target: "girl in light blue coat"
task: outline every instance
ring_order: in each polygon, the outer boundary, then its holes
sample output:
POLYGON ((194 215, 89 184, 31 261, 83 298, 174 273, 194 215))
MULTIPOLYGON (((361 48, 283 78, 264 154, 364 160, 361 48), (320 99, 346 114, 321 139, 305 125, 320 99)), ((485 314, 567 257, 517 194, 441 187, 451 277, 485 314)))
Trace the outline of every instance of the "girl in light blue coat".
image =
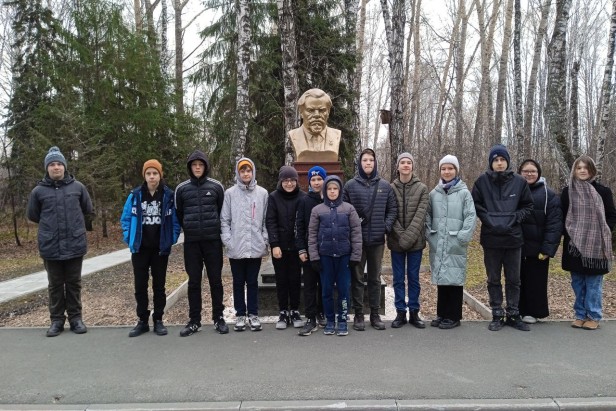
POLYGON ((426 222, 426 234, 430 249, 429 253, 432 278, 432 283, 437 285, 438 292, 437 299, 437 317, 431 322, 431 326, 443 329, 449 329, 459 326, 462 316, 463 294, 463 286, 466 280, 467 260, 467 251, 468 245, 472 238, 476 223, 476 213, 472 197, 466 185, 459 177, 459 161, 454 155, 447 155, 439 161, 440 181, 430 194, 430 200, 426 222))

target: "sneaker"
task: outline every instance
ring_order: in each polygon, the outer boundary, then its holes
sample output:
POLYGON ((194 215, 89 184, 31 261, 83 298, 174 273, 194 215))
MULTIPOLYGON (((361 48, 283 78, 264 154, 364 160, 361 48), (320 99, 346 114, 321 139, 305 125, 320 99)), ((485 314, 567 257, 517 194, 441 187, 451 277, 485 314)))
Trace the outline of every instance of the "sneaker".
POLYGON ((382 321, 379 314, 377 313, 371 313, 370 316, 370 323, 373 328, 377 330, 385 330, 385 325, 382 321))
POLYGON ((76 334, 84 334, 87 332, 87 328, 83 322, 81 318, 78 318, 70 322, 70 330, 72 331, 76 334))
POLYGON ((167 335, 168 331, 164 324, 162 320, 155 320, 154 323, 153 329, 154 333, 155 333, 160 336, 167 335))
POLYGON ((354 318, 353 329, 357 331, 365 331, 365 327, 364 314, 359 313, 361 314, 355 314, 354 318))
POLYGON ((328 321, 323 331, 324 335, 334 335, 336 331, 335 330, 335 324, 334 322, 330 322, 328 321))
POLYGON ((192 335, 197 332, 201 330, 201 323, 199 322, 195 322, 189 321, 183 330, 180 331, 180 336, 182 337, 186 337, 192 335))
POLYGON ((293 324, 294 329, 295 328, 301 328, 304 326, 304 322, 300 315, 299 311, 293 310, 295 311, 291 311, 290 319, 293 324))
POLYGON ((255 315, 251 314, 250 314, 248 318, 248 322, 250 326, 251 331, 259 331, 263 328, 262 327, 259 317, 255 315))
POLYGON ((298 335, 303 336, 307 336, 311 334, 313 332, 317 331, 319 327, 315 320, 316 319, 308 319, 305 323, 303 327, 298 333, 298 335))
POLYGON ((493 316, 493 318, 488 327, 489 331, 498 331, 502 329, 504 325, 504 318, 501 316, 493 316))
POLYGON ((286 329, 289 324, 290 324, 290 319, 288 313, 288 311, 281 311, 279 317, 279 318, 276 324, 276 329, 281 330, 286 329))
POLYGON ((438 327, 440 329, 451 329, 460 326, 460 320, 454 321, 450 319, 442 319, 438 327))
POLYGON ((391 326, 391 328, 400 328, 407 323, 406 315, 406 311, 398 311, 397 314, 396 318, 392 321, 391 326))
POLYGON ((530 327, 524 322, 522 320, 519 315, 514 315, 516 316, 507 316, 507 318, 505 324, 514 328, 521 331, 530 331, 530 327))
POLYGON ((64 331, 64 321, 56 320, 52 322, 50 328, 47 330, 46 335, 48 337, 53 337, 57 336, 62 332, 64 331))
POLYGON ((523 316, 522 319, 523 322, 529 324, 533 324, 537 323, 537 318, 536 318, 532 316, 526 315, 528 316, 523 316))
POLYGON ((235 325, 234 326, 234 330, 240 332, 245 330, 246 326, 246 317, 244 316, 238 316, 236 319, 235 325))
POLYGON ((316 318, 316 322, 317 322, 319 327, 323 328, 326 326, 327 322, 326 318, 325 318, 323 313, 317 313, 316 318))
POLYGON ((600 328, 600 325, 598 321, 590 320, 586 320, 582 326, 583 329, 588 330, 596 330, 600 328))
POLYGON ((577 319, 571 323, 571 327, 580 329, 582 328, 584 324, 587 320, 577 319))
POLYGON ((433 327, 439 327, 439 326, 443 319, 442 317, 437 317, 431 321, 430 325, 433 327))
POLYGON ((220 334, 226 334, 230 331, 223 317, 221 316, 214 322, 215 328, 216 331, 220 334))
POLYGON ((336 335, 339 336, 344 336, 348 335, 348 331, 347 322, 339 322, 338 325, 336 332, 336 335))

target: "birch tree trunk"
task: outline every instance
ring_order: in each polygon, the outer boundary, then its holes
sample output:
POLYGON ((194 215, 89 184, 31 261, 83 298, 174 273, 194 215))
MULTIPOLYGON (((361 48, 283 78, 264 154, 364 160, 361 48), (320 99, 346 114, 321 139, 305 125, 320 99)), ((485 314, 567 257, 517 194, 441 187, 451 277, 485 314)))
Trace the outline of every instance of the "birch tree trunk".
MULTIPOLYGON (((513 4, 513 0, 507 0, 505 16, 505 21, 501 54, 499 64, 499 69, 497 89, 495 113, 495 136, 502 136, 502 128, 506 86, 508 74, 508 61, 511 42, 512 26, 513 4)), ((516 108, 518 104, 517 85, 518 73, 516 70, 516 108)), ((514 58, 514 71, 516 66, 517 67, 514 58)), ((518 55, 518 59, 517 63, 519 63, 519 53, 518 55)), ((519 36, 519 31, 515 33, 519 36)), ((521 103, 521 93, 519 97, 521 103)), ((521 90, 521 83, 520 85, 520 92, 521 90)), ((518 45, 519 43, 519 37, 518 38, 518 45)))
POLYGON ((465 0, 459 0, 458 9, 458 15, 460 20, 459 27, 459 40, 456 49, 455 72, 456 83, 455 86, 455 95, 453 103, 453 108, 456 120, 455 143, 456 148, 462 149, 464 140, 464 127, 463 102, 465 74, 465 55, 467 34, 468 22, 474 6, 472 2, 467 15, 465 0))
POLYGON ((249 74, 251 35, 250 17, 249 4, 250 0, 238 0, 237 18, 236 23, 238 34, 238 42, 237 47, 238 51, 237 64, 236 120, 232 150, 232 154, 236 162, 244 155, 248 130, 250 106, 249 95, 249 74))
POLYGON ((532 133, 533 131, 533 121, 535 98, 535 94, 537 86, 537 77, 538 69, 541 58, 542 47, 547 27, 548 20, 552 0, 545 0, 542 6, 540 24, 537 33, 534 46, 534 51, 530 73, 528 79, 527 91, 524 118, 524 137, 523 152, 530 157, 532 133))
POLYGON ((546 114, 549 130, 550 141, 555 143, 558 164, 563 177, 567 176, 574 160, 573 154, 568 141, 566 79, 567 62, 566 57, 566 34, 571 4, 571 0, 559 0, 557 4, 555 27, 548 48, 548 80, 547 91, 546 114))
MULTIPOLYGON (((359 0, 345 0, 345 22, 347 34, 349 38, 348 51, 350 56, 356 56, 355 70, 348 72, 348 81, 352 88, 353 96, 351 106, 351 126, 352 136, 346 136, 347 139, 353 138, 354 151, 358 156, 361 151, 360 126, 360 116, 361 80, 362 50, 363 52, 363 28, 361 33, 362 38, 359 38, 357 27, 358 19, 358 12, 359 0), (361 42, 362 48, 357 46, 361 42)), ((365 16, 365 7, 362 10, 365 16)))
MULTIPOLYGON (((356 52, 357 60, 355 76, 353 88, 357 94, 358 110, 359 108, 359 103, 362 97, 361 92, 361 88, 363 72, 363 63, 365 52, 365 37, 366 15, 366 7, 369 0, 361 0, 361 4, 359 14, 359 23, 357 29, 357 50, 356 52)), ((355 146, 355 157, 358 157, 362 149, 361 127, 358 127, 358 133, 355 146)), ((359 118, 360 111, 356 112, 359 118)))
POLYGON ((605 68, 602 88, 601 121, 599 135, 597 141, 597 146, 596 163, 599 180, 603 170, 603 165, 605 154, 605 143, 609 121, 611 95, 612 91, 612 74, 614 63, 614 53, 616 38, 616 0, 613 0, 612 7, 612 12, 610 22, 610 28, 608 40, 608 50, 605 68))
POLYGON ((183 39, 182 16, 182 11, 188 2, 190 0, 174 0, 173 4, 175 20, 174 30, 175 36, 175 72, 174 89, 176 102, 175 106, 176 112, 181 117, 184 113, 184 104, 183 100, 184 96, 183 77, 183 39))
POLYGON ((405 11, 405 0, 393 0, 392 5, 391 16, 389 11, 388 0, 381 0, 381 5, 385 26, 388 49, 390 69, 391 99, 391 121, 389 125, 389 136, 391 153, 390 158, 390 175, 392 182, 394 178, 396 166, 396 158, 398 154, 404 151, 404 139, 403 132, 404 128, 402 123, 404 111, 402 93, 405 88, 403 83, 404 39, 404 32, 406 16, 405 11))
POLYGON ((531 157, 530 152, 524 151, 524 136, 523 129, 524 125, 522 91, 521 54, 521 19, 520 0, 515 0, 515 18, 514 51, 514 83, 515 121, 514 125, 517 149, 518 164, 521 164, 523 160, 531 157))
POLYGON ((571 79, 570 109, 571 144, 574 157, 577 157, 580 153, 579 124, 579 100, 578 77, 580 65, 578 61, 573 63, 570 75, 571 79))
POLYGON ((168 31, 167 27, 168 23, 168 13, 167 0, 161 0, 161 44, 160 48, 161 52, 161 71, 167 76, 168 64, 168 31))
POLYGON ((284 121, 285 165, 291 165, 294 159, 294 154, 288 134, 289 131, 299 126, 299 117, 297 103, 299 96, 299 90, 297 68, 297 51, 295 39, 295 32, 293 10, 293 0, 277 0, 279 26, 281 38, 282 64, 282 74, 284 93, 284 121))
POLYGON ((135 18, 135 24, 136 32, 138 33, 142 31, 142 27, 143 25, 142 21, 141 0, 134 0, 133 3, 134 12, 135 18))
POLYGON ((409 118, 408 141, 407 145, 412 144, 415 133, 415 122, 418 115, 419 106, 421 63, 421 54, 420 23, 420 16, 422 0, 417 0, 415 5, 414 20, 412 28, 414 37, 413 42, 414 65, 412 87, 410 91, 410 109, 409 118))

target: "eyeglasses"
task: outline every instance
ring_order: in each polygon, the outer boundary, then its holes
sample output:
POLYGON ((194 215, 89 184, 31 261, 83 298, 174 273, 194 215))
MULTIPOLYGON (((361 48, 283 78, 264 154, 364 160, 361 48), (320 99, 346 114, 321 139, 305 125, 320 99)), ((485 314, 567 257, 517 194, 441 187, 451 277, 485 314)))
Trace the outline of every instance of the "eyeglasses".
POLYGON ((522 170, 521 172, 522 174, 526 174, 531 175, 538 174, 538 170, 522 170))
POLYGON ((292 179, 286 179, 282 180, 282 183, 285 184, 292 184, 296 183, 296 180, 292 179))

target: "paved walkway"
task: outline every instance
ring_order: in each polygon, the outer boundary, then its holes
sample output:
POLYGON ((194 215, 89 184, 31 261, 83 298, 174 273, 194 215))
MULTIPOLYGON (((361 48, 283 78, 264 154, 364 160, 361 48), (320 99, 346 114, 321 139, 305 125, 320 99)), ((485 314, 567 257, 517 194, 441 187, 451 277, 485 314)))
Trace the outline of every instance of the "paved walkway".
POLYGON ((463 322, 461 327, 447 331, 429 327, 422 331, 408 326, 399 329, 352 331, 347 337, 326 336, 319 332, 307 337, 298 337, 294 329, 276 330, 274 324, 266 324, 261 332, 248 331, 219 335, 209 326, 191 337, 178 337, 180 327, 169 327, 169 335, 160 337, 151 332, 136 338, 128 338, 129 327, 91 327, 86 335, 76 335, 68 331, 55 338, 45 338, 45 328, 0 328, 0 409, 79 410, 206 410, 219 409, 252 410, 311 410, 334 409, 361 410, 406 410, 429 409, 452 410, 616 410, 616 356, 613 349, 616 338, 616 323, 607 321, 598 332, 572 329, 567 321, 535 324, 530 332, 521 332, 508 327, 499 332, 489 332, 485 321, 463 322))

